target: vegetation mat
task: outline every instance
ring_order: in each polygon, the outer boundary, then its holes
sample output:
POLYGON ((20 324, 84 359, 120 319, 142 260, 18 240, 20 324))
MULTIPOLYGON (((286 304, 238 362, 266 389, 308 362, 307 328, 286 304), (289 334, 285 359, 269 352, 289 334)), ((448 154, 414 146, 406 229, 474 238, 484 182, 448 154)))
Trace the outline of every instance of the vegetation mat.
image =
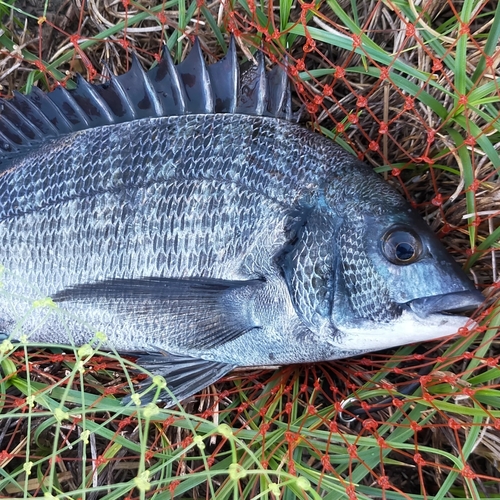
MULTIPOLYGON (((93 499, 245 498, 260 499, 409 499, 418 500, 500 498, 499 282, 496 255, 499 246, 500 90, 500 8, 497 2, 481 0, 371 0, 364 2, 341 0, 255 2, 251 0, 138 0, 0 0, 0 92, 7 97, 16 89, 27 93, 33 84, 49 90, 61 84, 71 88, 76 72, 97 83, 128 70, 133 50, 147 69, 156 62, 165 43, 177 62, 182 61, 197 35, 208 62, 215 62, 226 52, 230 33, 234 33, 242 62, 261 47, 270 63, 284 64, 294 83, 294 109, 300 109, 307 124, 369 163, 415 206, 485 295, 485 304, 474 316, 478 324, 448 339, 335 362, 262 371, 239 370, 189 400, 169 410, 157 405, 122 405, 120 400, 142 377, 132 359, 85 346, 43 348, 26 342, 0 344, 0 498, 93 499)), ((41 299, 33 307, 50 307, 41 299)))

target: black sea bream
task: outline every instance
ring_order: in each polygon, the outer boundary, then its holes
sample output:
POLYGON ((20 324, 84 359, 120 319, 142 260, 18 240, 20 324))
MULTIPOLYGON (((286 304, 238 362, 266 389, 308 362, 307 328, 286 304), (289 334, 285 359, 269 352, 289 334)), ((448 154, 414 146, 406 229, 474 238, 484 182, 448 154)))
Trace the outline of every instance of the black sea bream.
POLYGON ((91 341, 97 331, 105 333, 104 348, 140 353, 138 363, 165 377, 169 387, 178 398, 186 398, 236 367, 324 361, 452 334, 465 324, 468 318, 441 312, 476 307, 483 298, 420 217, 394 189, 365 165, 326 138, 291 122, 288 77, 278 66, 266 73, 263 60, 240 76, 233 40, 225 59, 206 67, 198 42, 183 63, 174 67, 167 50, 159 63, 146 74, 136 60, 129 72, 102 85, 91 85, 79 77, 75 91, 59 87, 48 95, 38 89, 0 102, 0 262, 4 267, 0 299, 0 331, 12 340, 28 337, 32 342, 82 345, 91 341), (35 300, 50 298, 46 307, 32 307, 35 300))

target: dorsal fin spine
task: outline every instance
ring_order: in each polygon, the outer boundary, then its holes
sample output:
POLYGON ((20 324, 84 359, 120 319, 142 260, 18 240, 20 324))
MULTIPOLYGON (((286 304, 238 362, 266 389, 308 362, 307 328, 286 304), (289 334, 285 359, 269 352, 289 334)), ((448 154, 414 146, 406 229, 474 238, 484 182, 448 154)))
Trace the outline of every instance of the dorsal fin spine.
POLYGON ((267 81, 265 69, 265 64, 264 55, 262 51, 258 51, 256 57, 258 64, 257 70, 258 78, 258 98, 257 105, 256 114, 263 115, 266 108, 267 102, 267 81))
POLYGON ((134 108, 130 99, 128 93, 121 83, 118 77, 114 75, 111 75, 110 80, 110 84, 114 86, 119 93, 121 98, 127 105, 126 110, 127 118, 130 117, 130 120, 124 120, 127 121, 131 121, 136 119, 136 114, 134 108))
POLYGON ((166 44, 162 48, 162 54, 159 63, 148 72, 148 77, 154 90, 161 100, 165 115, 181 114, 180 115, 186 114, 186 96, 176 68, 172 60, 170 53, 166 44), (166 98, 169 102, 164 102, 166 98))
POLYGON ((238 104, 239 68, 237 59, 235 39, 231 36, 229 47, 226 55, 219 61, 207 67, 207 70, 210 78, 214 102, 214 113, 221 112, 235 113, 238 104))
MULTIPOLYGON (((59 127, 55 123, 51 121, 51 122, 57 130, 58 134, 71 133, 72 128, 70 123, 61 111, 48 96, 47 94, 37 87, 32 87, 31 91, 26 97, 32 101, 33 105, 37 106, 37 99, 41 103, 39 108, 43 114, 42 105, 49 107, 54 114, 54 119, 59 120, 59 127)), ((46 115, 49 120, 50 122, 50 118, 46 115)))
POLYGON ((211 114, 215 112, 215 109, 211 81, 203 55, 199 38, 195 38, 195 40, 193 48, 196 52, 197 57, 200 62, 200 68, 201 84, 203 96, 205 101, 204 104, 204 112, 211 114))
POLYGON ((284 67, 277 65, 267 74, 267 82, 268 100, 266 114, 268 116, 284 117, 288 118, 291 113, 291 100, 288 76, 284 67))
POLYGON ((11 104, 18 109, 20 113, 24 115, 26 110, 29 110, 29 112, 35 114, 42 126, 46 127, 45 129, 40 127, 40 125, 36 125, 32 122, 35 128, 40 131, 41 135, 50 136, 57 135, 57 129, 41 110, 26 96, 15 90, 13 93, 15 97, 11 100, 11 104))
POLYGON ((97 92, 94 86, 88 82, 79 74, 77 74, 77 89, 83 88, 88 97, 90 97, 94 103, 101 111, 104 115, 105 119, 109 125, 115 122, 114 116, 109 107, 107 103, 97 92))
POLYGON ((231 103, 229 111, 230 113, 234 113, 236 109, 238 97, 239 75, 239 67, 237 57, 236 47, 236 43, 234 35, 231 35, 228 51, 226 55, 229 59, 231 67, 231 71, 230 71, 232 87, 234 97, 231 103))
POLYGON ((144 87, 147 93, 153 104, 155 116, 159 117, 163 115, 164 111, 163 107, 157 96, 151 81, 149 77, 143 68, 135 53, 133 51, 132 56, 132 64, 135 64, 139 73, 141 76, 144 87))
POLYGON ((183 85, 187 99, 187 111, 191 113, 204 114, 210 114, 214 112, 213 94, 210 79, 203 56, 198 38, 196 38, 192 49, 184 60, 177 66, 177 70, 183 85))
MULTIPOLYGON (((15 115, 18 122, 24 124, 24 126, 29 128, 34 135, 40 139, 44 138, 38 129, 31 121, 25 120, 23 115, 21 111, 14 106, 12 100, 3 100, 0 104, 4 106, 8 111, 11 115, 15 115)), ((29 140, 30 138, 23 133, 23 135, 29 140)), ((23 131, 16 127, 16 128, 21 132, 23 131)))
POLYGON ((70 105, 71 108, 75 114, 75 122, 70 122, 72 127, 72 131, 80 130, 85 128, 89 128, 90 124, 89 120, 87 116, 83 111, 79 105, 75 100, 72 94, 62 86, 59 86, 52 92, 46 95, 57 105, 59 100, 66 100, 66 103, 70 105), (83 127, 79 125, 83 125, 83 127))
POLYGON ((15 147, 29 141, 29 138, 17 127, 0 112, 0 131, 2 131, 4 136, 9 139, 9 142, 15 147), (15 139, 19 139, 16 141, 15 139))
POLYGON ((186 97, 185 93, 184 88, 181 84, 180 78, 176 67, 173 61, 170 53, 166 44, 165 43, 164 50, 162 56, 167 64, 168 72, 172 80, 173 87, 177 93, 177 97, 179 100, 180 107, 183 114, 186 113, 186 97))

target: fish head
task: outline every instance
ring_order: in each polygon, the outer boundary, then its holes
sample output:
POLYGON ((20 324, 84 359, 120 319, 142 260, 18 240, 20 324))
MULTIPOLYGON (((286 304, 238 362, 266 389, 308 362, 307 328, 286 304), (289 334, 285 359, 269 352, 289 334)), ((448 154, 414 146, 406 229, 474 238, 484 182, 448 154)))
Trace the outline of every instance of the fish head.
POLYGON ((337 238, 338 256, 335 266, 334 292, 331 308, 331 322, 340 333, 335 341, 339 348, 346 350, 362 347, 364 351, 369 351, 438 338, 454 334, 472 320, 456 313, 474 309, 482 303, 484 298, 417 212, 401 199, 391 208, 376 209, 373 205, 370 210, 350 211, 339 229, 337 238))

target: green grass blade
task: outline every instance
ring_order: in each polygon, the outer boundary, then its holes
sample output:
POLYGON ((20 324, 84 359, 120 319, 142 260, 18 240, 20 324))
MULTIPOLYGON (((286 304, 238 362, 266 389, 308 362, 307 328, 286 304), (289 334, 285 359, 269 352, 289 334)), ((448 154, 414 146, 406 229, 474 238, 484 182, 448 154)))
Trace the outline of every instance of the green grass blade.
POLYGON ((482 53, 475 70, 471 78, 472 82, 477 82, 486 67, 486 58, 493 56, 497 48, 500 37, 500 2, 497 2, 497 4, 490 29, 489 30, 487 40, 482 51, 482 53))

